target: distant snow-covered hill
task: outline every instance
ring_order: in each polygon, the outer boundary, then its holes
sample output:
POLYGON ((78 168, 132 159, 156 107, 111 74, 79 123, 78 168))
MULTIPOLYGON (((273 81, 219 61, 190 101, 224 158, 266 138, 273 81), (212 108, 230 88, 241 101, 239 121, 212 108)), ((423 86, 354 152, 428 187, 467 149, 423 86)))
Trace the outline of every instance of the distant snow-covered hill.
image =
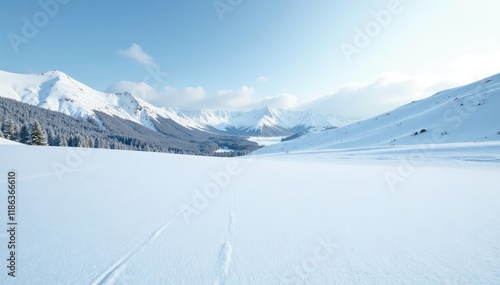
POLYGON ((265 154, 285 152, 356 148, 362 147, 422 144, 430 144, 464 142, 493 141, 500 140, 500 74, 499 74, 468 85, 440 92, 428 98, 414 102, 367 120, 339 128, 318 133, 311 133, 290 141, 270 146, 256 151, 255 154, 265 154))
POLYGON ((244 112, 240 111, 206 110, 190 112, 186 111, 182 112, 186 117, 193 121, 198 125, 210 129, 214 129, 235 135, 270 136, 279 136, 302 132, 311 128, 332 128, 347 125, 348 121, 340 116, 315 114, 311 111, 295 111, 265 107, 265 108, 244 112))
POLYGON ((287 135, 316 127, 330 128, 346 125, 347 121, 341 117, 332 115, 327 116, 315 114, 310 111, 303 112, 266 108, 245 112, 237 112, 218 110, 184 111, 173 108, 159 108, 126 92, 118 93, 106 93, 95 90, 81 83, 60 71, 50 71, 39 74, 18 74, 0 71, 0 97, 5 97, 75 117, 91 117, 100 122, 99 113, 135 122, 156 131, 155 124, 162 119, 169 119, 186 128, 218 133, 224 133, 234 135, 251 135, 264 136, 287 135))

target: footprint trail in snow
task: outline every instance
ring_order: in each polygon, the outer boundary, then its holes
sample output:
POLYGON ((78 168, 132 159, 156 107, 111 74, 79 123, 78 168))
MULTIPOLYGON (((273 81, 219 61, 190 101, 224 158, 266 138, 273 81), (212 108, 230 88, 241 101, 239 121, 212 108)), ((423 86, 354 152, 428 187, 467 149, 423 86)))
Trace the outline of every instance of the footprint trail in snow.
POLYGON ((226 236, 226 241, 223 243, 219 252, 217 263, 218 268, 217 271, 217 278, 214 282, 214 285, 224 285, 230 268, 232 255, 232 246, 230 241, 234 226, 234 214, 231 210, 229 213, 229 221, 228 228, 226 236))

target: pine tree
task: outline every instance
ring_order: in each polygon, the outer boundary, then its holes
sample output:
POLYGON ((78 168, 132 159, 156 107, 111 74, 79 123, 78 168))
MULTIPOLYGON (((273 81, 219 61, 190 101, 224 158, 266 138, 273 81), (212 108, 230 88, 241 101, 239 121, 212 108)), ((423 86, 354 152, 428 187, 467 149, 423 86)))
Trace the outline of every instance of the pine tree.
POLYGON ((7 119, 9 120, 3 122, 2 129, 3 134, 6 139, 12 140, 13 136, 14 132, 15 134, 14 124, 11 118, 7 119))
POLYGON ((47 145, 47 137, 45 133, 37 120, 35 120, 32 126, 32 132, 31 130, 32 136, 31 135, 32 145, 47 145))
POLYGON ((31 144, 31 134, 28 126, 26 123, 22 125, 22 126, 19 133, 19 142, 25 144, 31 144))
POLYGON ((55 139, 56 141, 56 137, 54 132, 52 128, 48 128, 46 132, 47 136, 47 139, 48 145, 54 146, 57 145, 55 139))
POLYGON ((59 141, 59 146, 68 146, 68 141, 66 137, 58 135, 59 141))
POLYGON ((18 141, 19 135, 19 127, 17 123, 12 122, 11 139, 11 140, 16 141, 18 141))
POLYGON ((49 145, 56 146, 61 146, 61 140, 62 140, 60 135, 55 135, 52 142, 50 143, 49 144, 49 145))
POLYGON ((0 130, 0 138, 4 138, 3 132, 0 130))
POLYGON ((87 147, 89 148, 93 148, 94 146, 94 140, 91 138, 87 138, 86 143, 87 147))
POLYGON ((6 139, 10 139, 10 136, 7 125, 7 121, 4 120, 2 123, 1 130, 2 134, 3 132, 3 137, 6 139))
POLYGON ((109 149, 109 145, 107 141, 105 140, 103 141, 101 141, 100 144, 100 148, 107 149, 109 149))
POLYGON ((74 137, 70 135, 67 139, 66 142, 67 140, 67 146, 73 147, 76 146, 77 143, 74 137))
POLYGON ((94 143, 94 148, 100 148, 101 146, 101 144, 99 138, 96 137, 94 143))
POLYGON ((85 147, 83 148, 87 147, 86 141, 80 136, 78 134, 76 147, 85 147))

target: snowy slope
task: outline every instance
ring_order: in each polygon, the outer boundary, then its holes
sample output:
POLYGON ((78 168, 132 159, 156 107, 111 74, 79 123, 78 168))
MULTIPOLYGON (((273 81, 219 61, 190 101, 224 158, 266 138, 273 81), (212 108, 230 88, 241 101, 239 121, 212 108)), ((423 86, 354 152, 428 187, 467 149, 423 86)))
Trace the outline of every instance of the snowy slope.
MULTIPOLYGON (((478 149, 470 144, 455 152, 469 159, 455 158, 453 149, 444 149, 435 155, 441 155, 439 167, 431 164, 420 167, 394 192, 384 180, 385 173, 398 171, 399 159, 382 161, 361 155, 349 160, 332 159, 325 153, 230 159, 90 149, 0 145, 1 174, 15 168, 18 174, 18 219, 17 278, 8 277, 3 257, 0 284, 413 284, 500 284, 500 206, 499 176, 500 144, 478 149), (482 163, 470 161, 485 155, 496 156, 496 162, 482 163)), ((0 247, 6 250, 7 232, 0 233, 0 247)), ((6 199, 1 199, 0 208, 6 209, 6 199)), ((0 187, 6 190, 6 180, 2 178, 0 187)), ((5 225, 6 215, 0 215, 0 222, 5 225)))
POLYGON ((4 138, 0 138, 0 145, 21 145, 20 143, 9 140, 4 138))
POLYGON ((361 122, 356 123, 340 128, 319 133, 312 133, 291 141, 271 146, 258 150, 256 154, 302 151, 306 151, 368 147, 378 147, 395 145, 430 144, 461 142, 495 141, 500 140, 500 74, 468 85, 440 92, 428 98, 405 105, 392 111, 361 122))
POLYGON ((171 119, 185 128, 207 131, 222 131, 234 134, 273 135, 289 134, 313 127, 322 127, 327 128, 347 125, 347 121, 339 116, 331 115, 326 116, 312 113, 266 108, 245 112, 240 112, 204 110, 194 112, 182 111, 175 108, 158 108, 126 92, 113 94, 97 91, 79 82, 60 71, 51 71, 38 74, 18 74, 0 71, 0 96, 59 112, 75 117, 92 117, 100 121, 95 111, 103 112, 111 116, 133 121, 155 130, 152 120, 159 118, 171 119))

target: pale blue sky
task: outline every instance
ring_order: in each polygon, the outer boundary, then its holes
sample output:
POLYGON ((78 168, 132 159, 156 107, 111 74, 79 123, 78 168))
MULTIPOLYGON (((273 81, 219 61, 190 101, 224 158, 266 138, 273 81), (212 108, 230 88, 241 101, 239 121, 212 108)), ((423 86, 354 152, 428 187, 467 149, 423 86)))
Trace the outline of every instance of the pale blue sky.
POLYGON ((333 112, 352 117, 366 117, 415 99, 431 95, 434 91, 500 72, 500 39, 498 35, 500 2, 491 0, 468 1, 394 0, 329 1, 281 0, 219 0, 148 0, 144 1, 92 0, 36 0, 3 1, 0 5, 0 51, 0 70, 22 73, 38 73, 46 70, 57 69, 98 90, 118 91, 125 88, 158 105, 176 105, 182 108, 216 108, 245 109, 263 106, 315 109, 324 113, 333 112), (354 47, 358 28, 365 33, 371 27, 369 42, 348 60, 340 48, 342 44, 354 47), (23 16, 39 30, 29 35, 23 34, 23 16), (335 93, 343 94, 317 105, 312 99, 335 93), (155 81, 149 69, 169 74, 155 81), (213 3, 221 7, 231 7, 220 17, 213 3), (142 90, 133 86, 142 81, 150 86, 142 90), (386 17, 378 22, 372 11, 386 17), (47 12, 38 3, 49 3, 47 12), (385 88, 396 83, 398 88, 385 88), (356 104, 371 104, 368 108, 356 104), (19 44, 19 37, 26 40, 19 44))

